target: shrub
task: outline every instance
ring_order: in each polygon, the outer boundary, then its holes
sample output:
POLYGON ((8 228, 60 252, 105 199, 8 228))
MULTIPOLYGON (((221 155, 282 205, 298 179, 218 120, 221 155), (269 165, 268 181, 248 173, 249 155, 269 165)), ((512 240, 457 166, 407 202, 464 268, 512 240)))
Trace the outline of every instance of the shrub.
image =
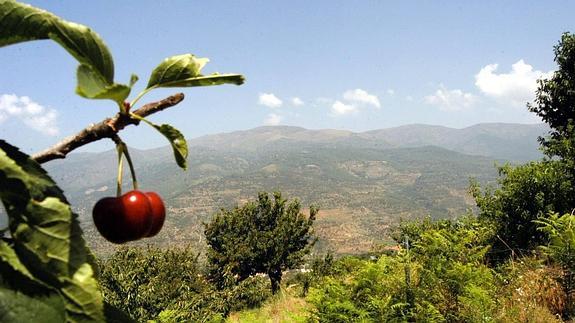
POLYGON ((190 247, 168 249, 164 250, 151 247, 144 249, 132 247, 127 247, 119 250, 108 259, 100 261, 101 274, 100 281, 105 299, 111 304, 123 310, 139 321, 151 320, 157 317, 159 313, 173 303, 183 299, 192 299, 209 288, 208 284, 200 274, 196 255, 190 247))

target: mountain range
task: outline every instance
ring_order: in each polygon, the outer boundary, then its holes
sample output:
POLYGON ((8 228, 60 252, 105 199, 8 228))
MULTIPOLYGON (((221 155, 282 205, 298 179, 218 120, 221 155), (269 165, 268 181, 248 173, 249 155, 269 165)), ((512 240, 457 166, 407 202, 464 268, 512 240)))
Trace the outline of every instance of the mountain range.
MULTIPOLYGON (((229 208, 255 198, 260 191, 281 191, 285 197, 299 199, 305 208, 313 204, 321 208, 315 227, 319 238, 318 248, 342 254, 367 252, 376 244, 389 241, 390 231, 400 220, 430 216, 434 218, 451 218, 459 216, 474 209, 474 202, 467 192, 470 177, 484 184, 494 184, 497 176, 496 164, 524 162, 541 158, 537 139, 548 131, 545 125, 499 124, 479 124, 463 129, 456 129, 439 126, 413 125, 357 133, 343 130, 312 130, 296 127, 276 126, 205 136, 188 140, 190 151, 188 171, 183 171, 175 165, 170 146, 144 151, 130 148, 141 189, 157 191, 164 197, 168 210, 166 226, 158 236, 135 244, 153 243, 162 245, 193 244, 200 252, 204 248, 202 224, 221 208, 229 208)), ((112 252, 116 247, 104 241, 93 228, 90 215, 92 206, 101 197, 115 194, 117 163, 115 151, 70 154, 67 158, 46 164, 47 170, 65 192, 79 214, 90 244, 100 255, 112 252)), ((124 174, 124 189, 129 191, 131 180, 124 174)))

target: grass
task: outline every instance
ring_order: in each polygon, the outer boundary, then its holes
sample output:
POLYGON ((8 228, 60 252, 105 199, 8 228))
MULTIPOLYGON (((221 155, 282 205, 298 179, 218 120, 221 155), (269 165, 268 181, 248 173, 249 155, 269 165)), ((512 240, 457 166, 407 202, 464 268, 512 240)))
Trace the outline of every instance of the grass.
POLYGON ((301 322, 301 323, 306 322, 309 307, 304 298, 294 296, 289 290, 282 289, 281 292, 276 295, 266 302, 262 307, 233 313, 228 317, 227 322, 271 323, 292 322, 296 323, 301 322))

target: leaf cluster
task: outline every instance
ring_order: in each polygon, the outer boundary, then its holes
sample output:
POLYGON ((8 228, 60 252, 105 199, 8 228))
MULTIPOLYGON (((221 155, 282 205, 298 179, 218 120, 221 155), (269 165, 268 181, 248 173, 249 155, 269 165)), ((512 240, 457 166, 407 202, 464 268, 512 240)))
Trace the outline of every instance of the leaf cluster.
POLYGON ((539 116, 550 126, 552 130, 550 139, 542 139, 542 143, 547 147, 553 146, 554 140, 562 138, 572 138, 575 133, 573 128, 575 119, 575 34, 568 33, 564 33, 559 42, 554 48, 555 58, 558 68, 549 79, 539 79, 535 102, 536 103, 528 105, 530 111, 535 113, 539 116))
POLYGON ((61 321, 102 321, 104 317, 103 303, 96 277, 96 268, 93 257, 87 248, 76 215, 72 211, 62 192, 42 168, 35 162, 14 147, 0 140, 0 198, 5 207, 9 220, 10 239, 0 240, 0 317, 7 322, 26 318, 34 322, 43 316, 46 320, 61 321), (32 308, 37 311, 29 311, 25 308, 32 308))
POLYGON ((479 208, 479 217, 492 223, 496 228, 495 236, 493 236, 491 258, 498 261, 502 260, 513 254, 525 254, 547 241, 546 235, 537 229, 537 224, 532 221, 541 217, 545 217, 551 212, 569 213, 575 205, 575 184, 568 176, 563 162, 550 160, 530 163, 514 167, 509 165, 505 165, 499 169, 500 177, 498 181, 499 187, 496 189, 488 188, 482 191, 476 183, 472 184, 471 191, 479 208))

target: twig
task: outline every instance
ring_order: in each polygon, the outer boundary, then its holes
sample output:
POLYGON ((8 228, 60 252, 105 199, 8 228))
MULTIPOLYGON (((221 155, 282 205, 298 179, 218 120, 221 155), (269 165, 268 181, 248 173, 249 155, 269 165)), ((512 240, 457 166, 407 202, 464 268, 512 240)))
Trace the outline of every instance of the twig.
MULTIPOLYGON (((92 142, 107 138, 111 138, 128 125, 134 124, 138 125, 139 121, 126 115, 119 113, 112 118, 108 118, 96 124, 92 124, 74 135, 66 138, 52 147, 33 155, 32 159, 39 163, 44 163, 56 159, 64 159, 68 153, 80 147, 92 142)), ((176 105, 184 99, 183 93, 177 93, 159 101, 149 103, 134 111, 133 113, 141 117, 145 117, 152 114, 176 105)))

